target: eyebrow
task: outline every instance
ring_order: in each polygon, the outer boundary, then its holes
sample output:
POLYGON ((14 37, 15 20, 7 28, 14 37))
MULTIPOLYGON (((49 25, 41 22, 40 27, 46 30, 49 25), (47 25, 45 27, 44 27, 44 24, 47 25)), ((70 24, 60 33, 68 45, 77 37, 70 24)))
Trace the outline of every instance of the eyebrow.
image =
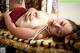
POLYGON ((66 24, 66 22, 65 24, 63 20, 60 24, 61 25, 64 27, 66 24))
MULTIPOLYGON (((58 32, 61 36, 62 32, 62 29, 60 28, 58 28, 56 32, 57 34, 58 32)), ((63 23, 65 22, 63 21, 59 24, 62 25, 63 27, 68 23, 63 23)))

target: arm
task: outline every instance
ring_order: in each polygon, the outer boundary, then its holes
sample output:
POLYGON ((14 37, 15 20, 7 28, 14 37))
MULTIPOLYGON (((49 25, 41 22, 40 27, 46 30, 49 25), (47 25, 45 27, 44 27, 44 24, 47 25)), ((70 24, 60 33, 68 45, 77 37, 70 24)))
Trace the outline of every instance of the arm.
POLYGON ((17 8, 17 7, 21 7, 26 8, 25 4, 25 0, 9 0, 10 4, 9 2, 10 6, 9 4, 10 8, 10 9, 17 8))
POLYGON ((10 32, 14 35, 24 39, 29 39, 27 38, 33 37, 33 36, 36 32, 37 30, 36 29, 24 28, 20 27, 16 27, 14 23, 12 21, 9 15, 9 12, 7 12, 3 13, 3 14, 5 21, 7 27, 10 32))

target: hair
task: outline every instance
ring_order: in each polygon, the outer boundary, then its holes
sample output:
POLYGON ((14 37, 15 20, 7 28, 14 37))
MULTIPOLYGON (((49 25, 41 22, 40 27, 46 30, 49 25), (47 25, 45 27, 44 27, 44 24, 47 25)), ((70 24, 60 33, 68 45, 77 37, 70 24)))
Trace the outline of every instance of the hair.
POLYGON ((72 32, 70 33, 74 33, 80 30, 80 26, 78 25, 74 22, 68 19, 65 19, 69 21, 72 27, 72 32))

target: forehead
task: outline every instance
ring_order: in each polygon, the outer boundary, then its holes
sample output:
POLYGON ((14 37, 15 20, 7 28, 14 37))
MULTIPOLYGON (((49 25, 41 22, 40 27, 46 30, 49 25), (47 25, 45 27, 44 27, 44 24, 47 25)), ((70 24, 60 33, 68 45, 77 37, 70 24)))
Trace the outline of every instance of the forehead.
POLYGON ((66 23, 64 27, 62 27, 62 31, 67 34, 69 34, 72 30, 72 25, 71 24, 67 19, 63 18, 56 18, 53 20, 59 23, 60 24, 63 20, 63 23, 66 23))
POLYGON ((61 19, 61 21, 65 21, 63 22, 67 24, 63 27, 62 27, 64 32, 67 34, 71 33, 72 31, 72 26, 70 22, 66 19, 61 19))
POLYGON ((71 25, 69 21, 67 19, 63 18, 54 18, 53 20, 56 22, 62 22, 62 21, 66 22, 66 23, 71 25))

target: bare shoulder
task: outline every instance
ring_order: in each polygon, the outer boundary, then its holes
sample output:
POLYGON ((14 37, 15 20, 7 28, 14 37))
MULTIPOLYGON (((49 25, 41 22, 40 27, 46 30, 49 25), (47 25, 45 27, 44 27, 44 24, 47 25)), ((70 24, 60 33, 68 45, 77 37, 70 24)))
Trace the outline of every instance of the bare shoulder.
POLYGON ((53 18, 56 18, 58 16, 56 14, 52 13, 47 13, 47 15, 53 18))

